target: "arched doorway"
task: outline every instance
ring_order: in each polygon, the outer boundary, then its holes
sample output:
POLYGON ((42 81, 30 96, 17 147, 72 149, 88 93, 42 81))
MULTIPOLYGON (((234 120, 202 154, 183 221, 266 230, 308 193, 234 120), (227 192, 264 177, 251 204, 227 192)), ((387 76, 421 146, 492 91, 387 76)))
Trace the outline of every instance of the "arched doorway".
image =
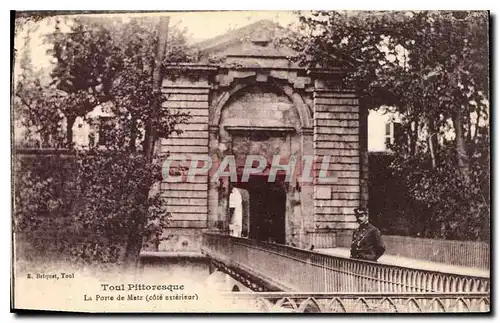
MULTIPOLYGON (((300 161, 303 154, 312 151, 312 133, 304 133, 304 127, 310 126, 310 116, 306 105, 300 100, 299 95, 281 84, 257 82, 243 86, 237 86, 228 94, 226 99, 218 101, 212 119, 210 143, 212 159, 220 163, 227 157, 234 158, 238 170, 244 167, 249 156, 259 156, 264 158, 270 167, 275 157, 282 166, 291 163, 292 158, 300 161)), ((292 202, 296 186, 274 180, 268 183, 269 168, 262 173, 252 174, 246 183, 234 183, 232 179, 221 181, 210 181, 209 206, 213 219, 218 219, 222 230, 230 234, 231 210, 230 202, 231 186, 248 191, 248 198, 241 203, 248 201, 248 216, 242 215, 241 236, 283 244, 297 244, 297 232, 303 232, 302 207, 293 207, 292 202)), ((304 201, 312 197, 311 191, 299 199, 304 201)), ((298 177, 300 173, 293 173, 298 177)))
POLYGON ((264 175, 252 175, 247 182, 241 182, 237 184, 238 187, 247 191, 249 196, 248 233, 248 237, 256 240, 282 244, 286 243, 286 188, 283 182, 279 180, 274 182, 268 182, 268 176, 264 175))

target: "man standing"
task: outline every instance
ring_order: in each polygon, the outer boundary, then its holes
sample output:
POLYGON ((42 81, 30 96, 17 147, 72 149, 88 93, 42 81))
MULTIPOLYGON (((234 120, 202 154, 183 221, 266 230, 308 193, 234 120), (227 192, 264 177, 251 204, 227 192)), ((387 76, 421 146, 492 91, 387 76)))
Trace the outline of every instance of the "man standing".
POLYGON ((377 261, 386 249, 382 239, 380 231, 376 227, 369 223, 369 216, 368 211, 364 208, 360 208, 354 210, 359 227, 353 232, 353 235, 351 247, 351 258, 373 261, 377 261))
POLYGON ((238 189, 233 186, 231 193, 229 197, 230 215, 230 225, 229 223, 230 231, 230 235, 236 237, 242 237, 242 197, 238 189))

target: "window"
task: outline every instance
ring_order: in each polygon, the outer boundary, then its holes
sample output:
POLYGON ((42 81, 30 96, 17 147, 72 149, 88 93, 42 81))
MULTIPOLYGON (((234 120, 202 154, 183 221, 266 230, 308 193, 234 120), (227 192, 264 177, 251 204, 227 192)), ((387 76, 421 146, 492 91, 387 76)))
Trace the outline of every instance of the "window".
POLYGON ((404 131, 402 124, 398 122, 394 122, 393 125, 394 140, 396 140, 402 137, 404 134, 403 129, 404 131))
POLYGON ((386 147, 393 143, 392 131, 393 129, 392 124, 391 122, 385 124, 385 140, 384 140, 386 147))
POLYGON ((401 137, 403 133, 401 132, 403 131, 401 123, 392 121, 385 124, 385 142, 386 148, 390 145, 394 144, 396 138, 400 138, 401 137))

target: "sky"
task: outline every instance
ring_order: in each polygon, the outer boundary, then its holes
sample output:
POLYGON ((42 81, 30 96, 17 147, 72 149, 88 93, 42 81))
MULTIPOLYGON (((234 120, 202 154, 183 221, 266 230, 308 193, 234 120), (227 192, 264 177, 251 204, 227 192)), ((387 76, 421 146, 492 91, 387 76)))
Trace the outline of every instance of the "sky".
POLYGON ((189 33, 195 41, 199 41, 212 38, 222 34, 230 30, 245 26, 260 20, 266 19, 274 21, 285 27, 297 19, 291 11, 284 12, 276 11, 235 11, 231 12, 207 12, 201 13, 197 12, 181 13, 171 15, 171 21, 173 25, 177 24, 181 27, 187 27, 189 33))
MULTIPOLYGON (((170 16, 170 25, 179 27, 181 29, 187 28, 187 33, 191 43, 195 43, 204 40, 212 38, 234 29, 265 19, 274 21, 285 27, 298 20, 292 11, 215 11, 199 12, 171 12, 167 14, 170 16)), ((33 27, 36 25, 36 30, 32 35, 29 42, 26 43, 26 28, 22 31, 16 34, 15 41, 15 47, 20 54, 24 49, 29 48, 33 64, 37 67, 42 68, 46 68, 50 67, 50 58, 46 53, 50 46, 43 43, 43 35, 53 32, 55 19, 45 19, 36 23, 30 23, 26 26, 33 27)), ((121 14, 127 16, 161 15, 159 14, 128 14, 121 14)), ((16 66, 15 71, 15 76, 21 71, 16 66)))

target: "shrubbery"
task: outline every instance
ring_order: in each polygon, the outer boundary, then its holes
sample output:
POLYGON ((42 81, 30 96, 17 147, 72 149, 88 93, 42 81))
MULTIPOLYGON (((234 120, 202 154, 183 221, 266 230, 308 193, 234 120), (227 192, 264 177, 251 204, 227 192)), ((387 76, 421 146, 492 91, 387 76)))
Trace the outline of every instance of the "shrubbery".
POLYGON ((457 166, 450 163, 454 158, 442 156, 442 162, 433 169, 429 159, 426 154, 418 155, 414 158, 402 158, 400 154, 370 154, 369 207, 375 223, 387 234, 416 236, 430 238, 460 240, 474 240, 489 241, 490 235, 490 221, 489 160, 474 159, 470 168, 473 170, 468 183, 457 166))
POLYGON ((26 260, 37 261, 41 260, 64 261, 82 265, 97 264, 118 264, 122 262, 128 239, 136 236, 150 240, 157 238, 166 226, 168 217, 163 200, 159 196, 150 193, 150 189, 160 176, 160 167, 146 161, 144 156, 117 151, 88 151, 72 154, 40 155, 16 155, 14 172, 15 198, 14 226, 16 234, 18 255, 26 260))

